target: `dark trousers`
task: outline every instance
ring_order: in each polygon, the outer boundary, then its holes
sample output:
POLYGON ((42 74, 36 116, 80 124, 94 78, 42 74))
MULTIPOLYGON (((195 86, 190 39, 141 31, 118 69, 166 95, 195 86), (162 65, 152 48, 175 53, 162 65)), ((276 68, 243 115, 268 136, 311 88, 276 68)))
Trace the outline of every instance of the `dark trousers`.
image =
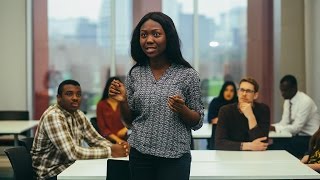
POLYGON ((290 138, 281 138, 273 139, 273 143, 270 147, 269 149, 272 150, 285 150, 287 151, 299 159, 301 159, 308 150, 309 146, 309 143, 311 136, 301 136, 297 135, 290 138))
POLYGON ((190 153, 185 153, 182 157, 178 158, 166 158, 158 157, 150 155, 143 154, 131 147, 129 159, 129 163, 131 174, 131 180, 189 180, 190 173, 191 155, 190 153))

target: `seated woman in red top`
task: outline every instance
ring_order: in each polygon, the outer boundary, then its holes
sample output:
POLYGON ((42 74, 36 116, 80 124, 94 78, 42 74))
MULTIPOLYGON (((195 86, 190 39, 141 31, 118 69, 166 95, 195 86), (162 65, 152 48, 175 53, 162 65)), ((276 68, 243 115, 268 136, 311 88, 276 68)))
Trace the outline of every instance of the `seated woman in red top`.
POLYGON ((112 77, 110 78, 109 78, 104 89, 102 97, 98 103, 97 106, 96 112, 97 118, 97 122, 99 129, 101 135, 107 139, 114 143, 119 143, 127 140, 127 129, 122 122, 121 117, 120 109, 118 101, 115 100, 111 98, 109 98, 109 85, 110 87, 112 81, 115 80, 121 80, 117 77, 112 77))

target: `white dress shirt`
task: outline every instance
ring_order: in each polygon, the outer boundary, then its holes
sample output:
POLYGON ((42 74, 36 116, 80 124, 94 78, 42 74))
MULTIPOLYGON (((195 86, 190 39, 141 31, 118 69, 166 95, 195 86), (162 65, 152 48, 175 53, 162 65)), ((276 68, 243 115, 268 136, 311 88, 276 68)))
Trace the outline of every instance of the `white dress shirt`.
POLYGON ((274 125, 277 133, 278 132, 285 131, 289 132, 293 135, 304 135, 311 136, 319 129, 320 123, 320 115, 319 115, 317 106, 314 102, 309 96, 302 92, 298 91, 295 96, 291 99, 287 99, 284 101, 282 118, 280 122, 274 125), (290 101, 292 103, 291 110, 291 119, 290 121, 289 112, 290 101))

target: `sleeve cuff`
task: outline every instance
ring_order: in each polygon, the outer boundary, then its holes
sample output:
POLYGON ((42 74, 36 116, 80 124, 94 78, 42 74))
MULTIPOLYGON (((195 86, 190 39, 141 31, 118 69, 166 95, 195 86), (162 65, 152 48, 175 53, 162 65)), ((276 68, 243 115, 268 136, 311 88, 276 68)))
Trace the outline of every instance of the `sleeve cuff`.
POLYGON ((108 158, 112 158, 112 156, 111 153, 112 155, 111 147, 107 147, 107 150, 108 158))
POLYGON ((279 133, 283 130, 283 127, 279 125, 275 125, 274 128, 275 126, 275 130, 278 134, 279 133))

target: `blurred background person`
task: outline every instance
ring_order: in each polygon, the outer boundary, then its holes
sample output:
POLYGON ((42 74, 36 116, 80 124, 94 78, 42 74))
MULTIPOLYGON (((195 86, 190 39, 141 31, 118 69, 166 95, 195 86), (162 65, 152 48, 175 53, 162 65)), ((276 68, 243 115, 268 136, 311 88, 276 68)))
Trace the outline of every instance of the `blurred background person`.
POLYGON ((112 77, 110 78, 109 78, 105 86, 102 97, 98 103, 97 106, 96 112, 98 128, 99 128, 99 132, 102 136, 111 141, 114 143, 119 143, 123 142, 127 140, 127 133, 128 129, 126 128, 122 122, 121 117, 119 102, 113 99, 114 98, 109 98, 109 88, 113 80, 117 80, 120 81, 120 78, 116 77, 112 77))
POLYGON ((270 110, 268 106, 264 103, 260 103, 256 101, 259 95, 259 85, 255 79, 248 77, 241 79, 239 84, 238 95, 238 103, 229 104, 224 106, 219 110, 218 121, 216 130, 215 139, 215 148, 218 150, 255 151, 263 151, 267 149, 268 145, 268 136, 270 124, 270 110))
POLYGON ((288 74, 283 77, 280 81, 280 88, 281 94, 284 99, 282 119, 277 123, 270 126, 270 131, 282 132, 282 131, 291 133, 293 138, 282 140, 274 140, 271 148, 274 149, 286 150, 297 158, 301 159, 306 151, 308 151, 309 142, 312 135, 316 132, 320 125, 320 118, 318 108, 316 104, 312 98, 303 92, 298 90, 298 83, 296 78, 292 75, 288 74))
POLYGON ((230 104, 237 102, 238 97, 237 96, 236 90, 236 86, 234 82, 230 81, 226 81, 222 86, 221 90, 220 91, 219 96, 214 98, 211 102, 209 106, 208 113, 208 121, 211 125, 212 123, 212 135, 208 143, 208 148, 213 150, 214 148, 215 150, 215 144, 214 139, 215 141, 215 135, 216 127, 218 120, 218 113, 220 108, 225 105, 230 104))

